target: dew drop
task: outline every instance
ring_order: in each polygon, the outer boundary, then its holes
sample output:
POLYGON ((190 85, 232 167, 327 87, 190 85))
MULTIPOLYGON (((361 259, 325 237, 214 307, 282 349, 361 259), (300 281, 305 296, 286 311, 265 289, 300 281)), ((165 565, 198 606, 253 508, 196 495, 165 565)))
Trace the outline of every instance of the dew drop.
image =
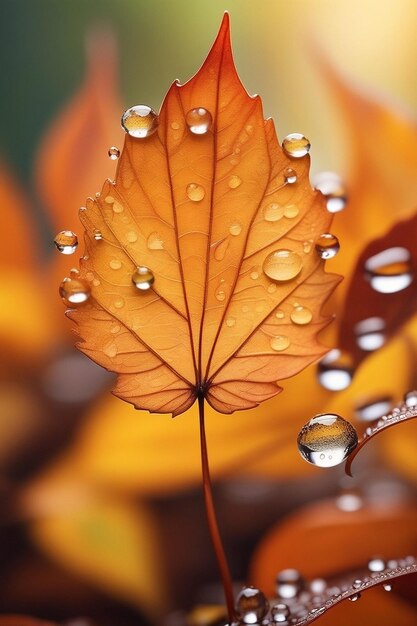
POLYGON ((259 624, 265 617, 269 609, 269 604, 264 594, 259 589, 252 587, 244 587, 237 596, 236 603, 236 610, 239 621, 245 624, 259 624))
POLYGON ((329 352, 320 362, 318 366, 318 378, 321 385, 325 388, 331 391, 339 391, 345 389, 351 384, 353 376, 353 369, 351 365, 351 360, 348 355, 341 353, 341 351, 334 349, 329 352))
POLYGON ((385 323, 383 319, 379 317, 371 317, 360 322, 355 325, 354 330, 356 337, 356 342, 359 348, 366 351, 373 351, 382 347, 386 340, 384 332, 385 328, 385 323))
POLYGON ((232 236, 237 236, 241 233, 242 229, 242 225, 241 224, 236 222, 231 225, 230 224, 229 231, 232 236))
POLYGON ((113 358, 117 355, 117 345, 114 343, 110 343, 110 344, 104 347, 104 355, 105 353, 108 357, 113 358))
POLYGON ((116 324, 111 327, 110 332, 113 334, 118 334, 120 332, 121 328, 121 326, 117 324, 116 324))
POLYGON ((284 207, 283 207, 277 203, 271 203, 265 207, 263 212, 265 220, 269 222, 275 222, 279 220, 283 217, 284 213, 284 207))
POLYGON ((278 310, 276 313, 276 317, 279 319, 283 319, 285 316, 285 314, 283 310, 278 310))
POLYGON ((311 593, 317 595, 323 594, 326 589, 327 585, 326 581, 325 580, 321 578, 317 578, 312 580, 309 585, 311 593))
POLYGON ((390 412, 393 403, 392 398, 388 397, 380 397, 362 404, 355 408, 355 412, 358 418, 362 421, 367 422, 371 422, 376 420, 384 415, 386 415, 390 412))
POLYGON ((374 573, 379 572, 383 572, 386 568, 386 564, 385 562, 382 558, 378 557, 373 557, 375 558, 370 559, 368 563, 368 568, 370 572, 374 573))
POLYGON ((101 231, 97 229, 94 229, 93 234, 94 239, 97 241, 99 241, 103 239, 103 237, 101 231))
POLYGON ((388 592, 392 591, 392 585, 388 583, 387 583, 383 585, 383 589, 388 592))
POLYGON ((404 399, 405 405, 409 408, 416 407, 417 405, 417 390, 411 390, 405 394, 404 399))
POLYGON ((310 323, 312 319, 313 315, 310 309, 299 305, 294 308, 290 315, 290 318, 292 322, 298 325, 305 325, 310 323))
POLYGON ((326 207, 329 213, 337 213, 341 211, 345 208, 347 202, 347 198, 344 190, 342 188, 341 190, 328 195, 326 201, 326 207))
POLYGON ((126 238, 129 243, 134 243, 137 241, 138 237, 136 232, 134 231, 128 231, 126 238))
POLYGON ((277 623, 281 623, 286 622, 290 615, 290 611, 288 606, 284 603, 278 603, 273 605, 271 609, 271 615, 273 622, 277 623))
POLYGON ((347 201, 346 192, 341 177, 337 174, 333 172, 322 172, 314 176, 312 181, 314 188, 320 191, 326 197, 326 208, 331 213, 336 213, 341 211, 345 208, 347 201))
POLYGON ((286 281, 291 280, 297 276, 301 272, 302 266, 302 258, 296 253, 287 249, 279 249, 269 254, 266 258, 263 264, 263 270, 266 275, 273 280, 278 281, 286 281))
POLYGON ((108 155, 111 160, 115 160, 119 159, 120 155, 120 151, 117 147, 113 146, 111 147, 110 147, 108 151, 108 155))
POLYGON ((279 597, 285 599, 289 599, 296 598, 304 588, 304 581, 299 571, 295 569, 285 569, 278 573, 276 580, 276 592, 279 597))
POLYGON ((380 293, 396 293, 408 287, 411 283, 413 279, 413 274, 411 264, 411 257, 410 253, 406 248, 400 247, 392 247, 381 252, 369 258, 365 264, 365 275, 374 290, 380 293))
POLYGON ((126 110, 122 116, 121 123, 124 130, 131 136, 135 138, 145 138, 150 136, 157 130, 158 122, 157 114, 149 107, 145 105, 136 105, 126 110))
POLYGON ((226 319, 226 326, 231 327, 235 326, 236 322, 236 318, 232 317, 226 319))
POLYGON ((124 209, 123 205, 121 203, 114 200, 112 209, 115 214, 118 214, 123 213, 124 209))
POLYGON ((116 299, 114 302, 114 307, 118 309, 124 308, 125 302, 123 298, 116 298, 116 299))
POLYGON ((55 246, 60 253, 67 255, 73 254, 76 250, 78 246, 78 239, 75 233, 69 230, 63 230, 56 235, 54 239, 55 246))
POLYGON ((136 270, 132 276, 132 282, 136 288, 142 291, 146 291, 150 289, 153 284, 155 280, 154 274, 148 267, 144 266, 137 266, 136 270))
POLYGON ((364 582, 360 579, 355 579, 352 585, 354 589, 360 589, 362 587, 363 583, 364 582))
POLYGON ((320 467, 332 467, 343 462, 356 447, 358 443, 358 437, 355 429, 350 423, 338 415, 329 413, 316 415, 302 428, 298 436, 297 441, 298 448, 302 457, 310 463, 320 467))
POLYGON ((359 600, 361 596, 362 595, 358 592, 348 598, 351 602, 355 602, 359 600))
POLYGON ((242 184, 242 180, 236 175, 234 175, 230 177, 228 183, 229 188, 234 189, 238 187, 242 184))
POLYGON ((255 270, 250 273, 250 278, 253 280, 257 280, 259 277, 259 273, 255 270))
MULTIPOLYGON (((73 278, 78 278, 80 274, 80 273, 79 269, 75 268, 72 268, 70 271, 70 277, 73 278)), ((86 275, 88 279, 89 274, 91 274, 93 278, 93 276, 91 272, 90 273, 86 273, 88 274, 86 275)))
POLYGON ((191 133, 198 135, 202 135, 208 132, 212 124, 212 117, 210 112, 206 109, 202 107, 198 107, 190 110, 186 115, 186 123, 191 133))
POLYGON ((277 285, 274 283, 270 283, 267 288, 267 292, 271 294, 276 292, 277 288, 277 285))
POLYGON ((62 282, 59 288, 59 294, 66 305, 79 305, 85 303, 90 296, 91 291, 89 285, 85 281, 74 278, 65 278, 62 282))
POLYGON ((226 298, 226 294, 223 287, 221 286, 219 286, 216 291, 215 294, 216 299, 221 302, 223 302, 226 298))
POLYGON ((288 219, 292 219, 298 216, 299 214, 299 209, 296 205, 292 204, 284 207, 284 216, 288 219))
POLYGON ((110 268, 114 270, 117 270, 121 268, 122 266, 120 259, 111 259, 109 263, 110 268))
POLYGON ((227 237, 223 239, 214 244, 214 258, 218 261, 222 261, 224 258, 229 245, 229 237, 228 239, 227 237))
POLYGON ((315 247, 316 251, 320 258, 325 260, 333 258, 338 252, 340 248, 339 242, 336 236, 335 236, 330 233, 325 233, 320 236, 316 242, 315 247))
POLYGON ((281 335, 271 338, 270 343, 272 349, 276 351, 282 351, 286 350, 289 346, 290 345, 290 341, 288 337, 283 335, 281 335))
POLYGON ((299 133, 293 133, 286 136, 283 141, 282 146, 285 153, 289 156, 295 158, 299 158, 303 157, 307 155, 309 151, 311 146, 309 140, 303 135, 299 133))
POLYGON ((293 184, 297 182, 297 174, 295 170, 291 168, 287 168, 284 172, 284 176, 285 182, 289 184, 293 184))
POLYGON ((164 249, 164 242, 161 237, 157 232, 153 232, 148 236, 147 241, 147 246, 149 250, 160 250, 164 249))
POLYGON ((205 191, 204 187, 196 183, 191 183, 187 185, 186 190, 187 195, 190 200, 194 202, 198 202, 202 200, 205 196, 205 191))
POLYGON ((182 127, 181 126, 178 122, 172 122, 171 124, 171 128, 174 130, 178 130, 182 127))

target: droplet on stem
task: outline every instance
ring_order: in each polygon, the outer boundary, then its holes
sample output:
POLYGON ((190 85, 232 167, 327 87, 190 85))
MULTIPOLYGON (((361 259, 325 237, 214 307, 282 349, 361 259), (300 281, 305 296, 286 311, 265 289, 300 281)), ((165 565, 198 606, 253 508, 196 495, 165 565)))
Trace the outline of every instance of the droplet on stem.
POLYGON ((56 235, 54 239, 55 246, 60 253, 67 255, 73 254, 76 250, 78 246, 78 240, 77 236, 73 231, 67 230, 63 230, 56 235))
POLYGON ((293 133, 286 136, 282 142, 282 146, 285 153, 289 156, 295 158, 301 158, 307 155, 309 151, 311 146, 309 140, 303 135, 299 133, 293 133))
POLYGON ((208 132, 212 124, 212 117, 210 112, 206 109, 202 107, 198 107, 190 110, 186 115, 186 123, 191 133, 198 135, 202 135, 208 132))
POLYGON ((141 291, 145 291, 149 290, 152 286, 155 280, 154 274, 148 267, 144 266, 138 266, 136 270, 132 276, 132 281, 135 287, 141 291))
POLYGON ((157 130, 158 124, 158 118, 156 113, 149 106, 143 105, 136 105, 126 110, 122 116, 121 123, 124 130, 131 136, 135 138, 145 138, 151 136, 157 130))
POLYGON ((71 306, 76 306, 85 303, 90 296, 91 290, 88 284, 84 281, 80 279, 67 277, 62 282, 59 288, 59 293, 65 304, 71 306))
POLYGON ((301 430, 297 439, 298 448, 302 457, 311 464, 321 467, 332 467, 343 462, 356 447, 358 443, 358 437, 355 429, 350 423, 338 415, 329 413, 330 414, 320 414, 312 418, 301 430))

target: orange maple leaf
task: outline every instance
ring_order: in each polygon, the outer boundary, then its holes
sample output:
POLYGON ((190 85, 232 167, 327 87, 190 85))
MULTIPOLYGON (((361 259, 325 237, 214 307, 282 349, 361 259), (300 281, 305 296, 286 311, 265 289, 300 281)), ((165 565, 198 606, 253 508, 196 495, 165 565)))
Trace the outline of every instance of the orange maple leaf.
MULTIPOLYGON (((157 120, 151 112, 140 124, 150 123, 155 132, 144 138, 127 135, 115 182, 107 181, 98 197, 88 200, 86 209, 80 213, 85 230, 86 255, 81 262, 80 282, 91 295, 88 302, 68 314, 76 323, 82 340, 77 346, 94 360, 119 375, 115 394, 139 407, 158 412, 182 413, 203 395, 216 410, 226 413, 252 407, 282 391, 276 380, 291 377, 327 351, 318 343, 317 334, 330 320, 322 316, 319 308, 338 282, 338 277, 324 273, 324 263, 313 244, 332 222, 319 193, 312 190, 308 180, 309 157, 291 158, 278 144, 272 120, 264 121, 260 97, 249 97, 238 78, 231 53, 228 18, 226 14, 215 43, 200 71, 183 87, 175 81, 166 97, 157 120), (194 134, 189 114, 194 110, 207 121, 206 133, 194 134), (302 316, 294 316, 294 307, 302 316)), ((71 291, 70 280, 65 286, 71 291)))

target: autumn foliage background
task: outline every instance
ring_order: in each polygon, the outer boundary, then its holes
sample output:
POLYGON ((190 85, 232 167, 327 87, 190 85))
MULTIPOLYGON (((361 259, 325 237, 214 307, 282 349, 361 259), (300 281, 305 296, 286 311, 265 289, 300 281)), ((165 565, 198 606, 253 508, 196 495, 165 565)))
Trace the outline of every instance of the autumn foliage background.
MULTIPOLYGON (((334 302, 340 317, 347 306, 346 293, 357 257, 368 242, 384 233, 399 219, 412 215, 417 205, 417 89, 413 74, 417 49, 413 26, 417 17, 417 7, 411 0, 392 3, 302 1, 284 4, 276 1, 186 2, 103 1, 3 0, 1 7, 3 97, 0 102, 2 167, 0 174, 2 221, 0 301, 0 462, 1 468, 0 611, 23 613, 60 621, 86 616, 98 625, 159 623, 175 610, 222 599, 200 499, 198 426, 194 409, 177 419, 138 413, 109 394, 112 377, 75 352, 56 287, 74 264, 71 257, 58 258, 50 243, 54 232, 68 227, 80 233, 76 211, 116 167, 107 155, 107 147, 124 143, 118 119, 126 107, 141 102, 157 109, 174 77, 184 81, 197 70, 212 42, 224 9, 230 10, 235 61, 245 88, 262 96, 265 112, 274 118, 280 139, 290 132, 302 132, 312 141, 312 173, 332 169, 345 176, 351 204, 333 222, 343 250, 327 269, 347 276, 334 302)), ((314 366, 284 386, 285 392, 254 411, 226 416, 208 412, 207 430, 220 519, 234 579, 258 584, 271 594, 274 574, 283 567, 297 567, 308 576, 323 576, 360 564, 383 549, 390 558, 417 550, 415 487, 415 424, 400 426, 369 446, 357 460, 354 481, 344 478, 341 470, 318 471, 302 462, 294 444, 300 427, 315 413, 335 410, 362 429, 354 408, 370 398, 389 397, 395 403, 415 384, 417 327, 410 309, 407 325, 396 329, 392 342, 364 361, 350 389, 340 393, 326 392, 317 385, 314 366), (347 511, 345 495, 357 498, 359 509, 347 511)), ((417 623, 411 603, 376 589, 357 606, 342 607, 327 619, 372 625, 376 608, 405 626, 417 623)), ((337 323, 328 337, 329 346, 337 342, 337 323)))

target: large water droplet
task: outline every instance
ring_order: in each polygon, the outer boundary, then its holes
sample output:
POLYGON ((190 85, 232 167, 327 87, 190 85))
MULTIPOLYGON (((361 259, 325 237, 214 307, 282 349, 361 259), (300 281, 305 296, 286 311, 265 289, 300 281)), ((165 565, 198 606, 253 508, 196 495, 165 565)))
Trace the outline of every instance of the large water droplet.
POLYGON ((309 140, 303 135, 299 133, 293 133, 286 136, 283 141, 282 146, 285 153, 289 156, 295 158, 299 158, 303 157, 307 155, 309 151, 311 146, 309 140))
POLYGON ((76 251, 78 244, 78 239, 75 233, 69 230, 63 230, 56 235, 54 241, 56 247, 59 252, 63 254, 68 255, 72 254, 76 251))
POLYGON ((340 246, 338 238, 330 233, 323 233, 318 239, 315 244, 315 248, 320 258, 327 260, 332 258, 339 252, 340 246))
POLYGON ((279 597, 285 599, 291 599, 298 596, 304 587, 304 581, 299 571, 295 569, 285 569, 278 573, 276 580, 276 592, 279 597))
POLYGON ((334 414, 321 414, 312 418, 301 430, 297 438, 297 442, 300 453, 304 459, 310 463, 320 467, 332 467, 343 462, 356 447, 358 443, 358 437, 355 429, 350 423, 338 415, 334 414))
POLYGON ((154 274, 148 267, 144 266, 138 266, 136 270, 132 276, 132 281, 135 287, 140 290, 145 291, 149 290, 153 284, 155 280, 154 274))
POLYGON ((361 421, 371 422, 376 420, 384 415, 386 415, 390 412, 393 403, 392 398, 388 397, 379 397, 361 404, 355 408, 356 414, 361 421))
POLYGON ((149 107, 145 105, 136 105, 126 110, 122 116, 121 123, 124 130, 131 136, 135 138, 145 138, 150 136, 157 130, 158 122, 157 114, 149 107))
POLYGON ((404 399, 405 405, 409 408, 411 408, 417 406, 417 390, 411 390, 405 394, 404 399))
POLYGON ((342 354, 340 350, 334 349, 329 352, 320 362, 318 366, 318 378, 321 385, 325 388, 331 391, 339 391, 348 387, 351 383, 353 376, 353 370, 351 364, 351 360, 348 355, 342 354))
POLYGON ((274 222, 279 220, 283 217, 284 213, 284 207, 283 207, 277 203, 271 203, 265 207, 263 212, 265 220, 269 222, 274 222))
POLYGON ((198 202, 202 200, 205 196, 205 191, 204 187, 196 183, 191 183, 187 185, 186 190, 187 195, 190 200, 194 202, 198 202))
POLYGON ((302 266, 302 258, 296 253, 287 249, 279 249, 269 254, 266 258, 263 264, 263 272, 270 278, 277 281, 286 281, 291 280, 297 276, 301 272, 302 266))
POLYGON ((408 287, 411 283, 413 279, 413 274, 411 264, 411 256, 408 249, 401 247, 392 247, 371 257, 366 261, 365 266, 366 277, 370 282, 373 289, 381 293, 394 293, 402 290, 408 287))
POLYGON ((278 623, 282 623, 287 621, 290 615, 290 611, 288 606, 284 603, 279 603, 272 606, 271 611, 271 615, 273 622, 278 623))
POLYGON ((286 350, 289 346, 290 345, 290 341, 288 337, 283 335, 281 335, 271 338, 270 343, 272 349, 276 351, 282 351, 286 350))
POLYGON ((290 318, 292 322, 298 325, 305 325, 310 323, 312 319, 313 315, 310 309, 299 305, 294 308, 290 315, 290 318))
POLYGON ((236 610, 239 621, 245 624, 259 624, 265 617, 269 609, 269 604, 264 594, 259 589, 252 587, 244 587, 237 596, 236 603, 236 610))
POLYGON ((65 304, 72 306, 82 304, 86 302, 90 296, 91 290, 88 284, 83 280, 72 278, 65 278, 62 282, 59 288, 59 293, 65 304))
POLYGON ((284 176, 285 182, 289 184, 293 184, 297 182, 297 174, 295 170, 291 168, 287 168, 284 172, 284 176))
POLYGON ((189 129, 193 134, 200 135, 207 133, 211 126, 212 122, 212 117, 209 111, 202 107, 190 109, 186 115, 186 123, 189 129))
POLYGON ((354 330, 356 337, 356 342, 359 348, 366 351, 373 351, 378 349, 384 345, 385 341, 385 335, 383 331, 385 330, 385 323, 383 319, 378 317, 371 317, 360 322, 355 325, 354 330))
POLYGON ((110 147, 108 151, 108 155, 111 160, 117 160, 120 156, 120 151, 117 147, 113 146, 111 147, 110 147))

